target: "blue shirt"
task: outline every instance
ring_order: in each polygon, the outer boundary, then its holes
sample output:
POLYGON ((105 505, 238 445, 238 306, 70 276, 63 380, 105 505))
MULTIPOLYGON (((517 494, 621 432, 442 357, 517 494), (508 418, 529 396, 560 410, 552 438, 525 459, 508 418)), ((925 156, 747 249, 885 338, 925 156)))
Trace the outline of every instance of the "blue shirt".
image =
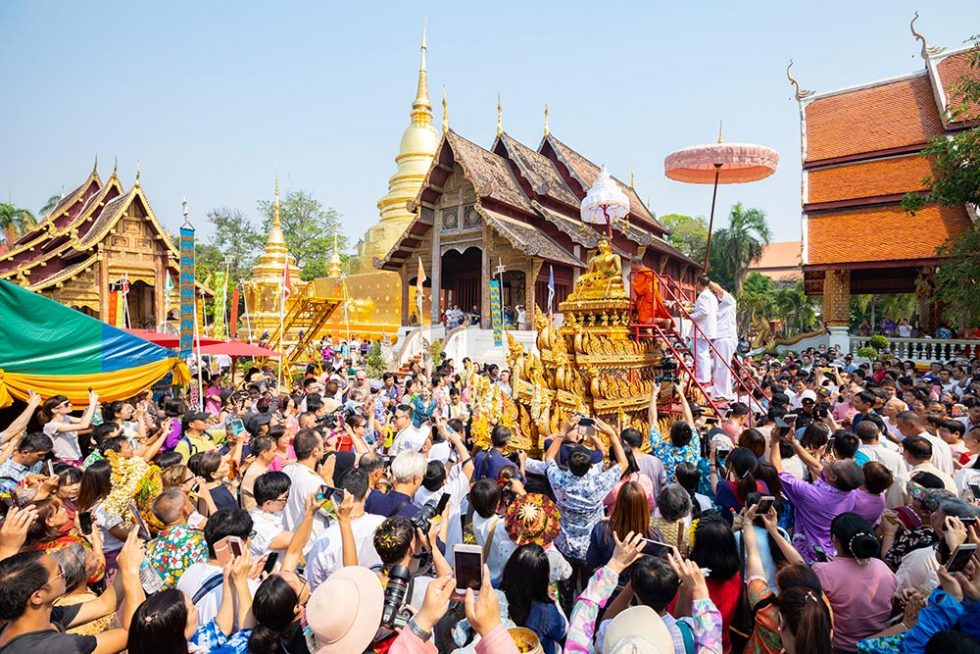
POLYGON ((387 518, 397 514, 410 519, 419 512, 420 508, 412 503, 412 498, 398 491, 393 490, 386 494, 375 491, 370 492, 365 503, 365 511, 370 514, 379 515, 387 518))
POLYGON ((0 477, 8 477, 20 482, 24 480, 29 474, 40 474, 43 466, 43 462, 39 461, 33 466, 29 468, 18 463, 11 458, 0 464, 0 477))
POLYGON ((507 466, 515 466, 514 462, 509 459, 495 449, 491 449, 478 452, 474 458, 474 473, 472 481, 475 482, 485 478, 489 478, 494 480, 498 480, 501 469, 507 466))
POLYGON ((679 448, 674 446, 669 439, 664 439, 656 427, 650 427, 649 436, 653 455, 661 459, 663 463, 668 484, 676 482, 675 471, 678 464, 684 462, 697 464, 700 458, 700 440, 697 431, 692 429, 692 438, 688 444, 679 448))
POLYGON ((578 477, 570 471, 561 469, 554 460, 549 460, 546 467, 546 475, 555 495, 556 504, 561 514, 561 522, 559 534, 555 542, 557 548, 567 558, 585 561, 593 529, 603 516, 603 499, 622 476, 622 470, 619 465, 614 465, 604 472, 599 465, 593 466, 584 476, 578 477))

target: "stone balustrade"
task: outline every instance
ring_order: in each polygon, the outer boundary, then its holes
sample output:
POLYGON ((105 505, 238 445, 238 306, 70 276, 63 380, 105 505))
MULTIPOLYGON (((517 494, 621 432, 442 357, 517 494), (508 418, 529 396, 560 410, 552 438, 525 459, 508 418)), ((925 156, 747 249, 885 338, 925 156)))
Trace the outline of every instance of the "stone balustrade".
MULTIPOLYGON (((972 339, 897 338, 888 337, 890 345, 889 349, 893 356, 901 360, 911 360, 917 363, 945 362, 957 358, 964 358, 969 359, 980 356, 980 340, 972 339)), ((850 335, 849 340, 849 353, 855 356, 860 348, 869 345, 870 337, 850 335)))

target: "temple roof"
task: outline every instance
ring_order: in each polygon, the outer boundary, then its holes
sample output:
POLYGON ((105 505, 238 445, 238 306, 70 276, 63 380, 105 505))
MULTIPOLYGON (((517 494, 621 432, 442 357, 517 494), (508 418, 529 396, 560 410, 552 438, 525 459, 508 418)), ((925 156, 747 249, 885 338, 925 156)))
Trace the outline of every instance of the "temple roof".
MULTIPOLYGON (((575 185, 569 184, 580 200, 585 197, 586 193, 600 173, 600 167, 556 138, 553 134, 549 133, 542 141, 537 151, 546 157, 561 163, 571 179, 575 181, 575 185), (554 160, 548 155, 553 154, 554 160)), ((629 197, 630 205, 630 215, 633 219, 644 223, 661 234, 670 232, 657 221, 632 188, 628 185, 613 177, 624 193, 629 197)))
POLYGON ((571 190, 564 181, 551 160, 513 138, 506 133, 502 133, 497 139, 492 150, 497 153, 502 149, 504 156, 515 165, 521 177, 527 181, 534 193, 553 199, 566 205, 573 211, 577 212, 581 201, 571 190))
POLYGON ((931 76, 935 83, 937 99, 944 123, 948 128, 965 127, 976 124, 980 114, 980 106, 974 104, 962 115, 951 115, 945 110, 955 109, 957 104, 962 101, 962 96, 955 91, 960 79, 964 76, 970 74, 976 75, 975 71, 969 66, 969 59, 972 46, 962 49, 937 55, 930 58, 930 68, 931 76))
MULTIPOLYGON (((478 197, 492 199, 533 215, 533 210, 529 200, 520 187, 506 160, 498 155, 483 148, 450 130, 443 141, 449 143, 455 156, 455 160, 463 167, 472 183, 478 197)), ((421 189, 426 190, 428 178, 421 189)))
POLYGON ((958 235, 970 228, 970 220, 964 206, 927 206, 911 216, 898 204, 887 206, 865 207, 809 214, 806 222, 807 266, 888 261, 937 260, 936 250, 948 237, 958 235))
POLYGON ((929 160, 916 153, 899 156, 815 169, 808 172, 807 195, 804 203, 809 211, 815 209, 820 205, 860 199, 877 202, 899 200, 907 192, 924 190, 927 186, 922 182, 933 173, 929 160))
POLYGON ((476 210, 486 219, 488 224, 499 234, 508 240, 514 248, 530 256, 537 256, 547 261, 577 267, 584 267, 583 262, 569 253, 556 242, 532 225, 477 205, 476 210))

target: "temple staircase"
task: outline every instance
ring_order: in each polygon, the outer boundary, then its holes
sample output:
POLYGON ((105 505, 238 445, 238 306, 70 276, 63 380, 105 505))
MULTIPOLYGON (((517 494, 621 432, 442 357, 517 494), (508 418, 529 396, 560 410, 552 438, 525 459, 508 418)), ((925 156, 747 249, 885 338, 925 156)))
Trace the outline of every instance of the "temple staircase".
POLYGON ((281 364, 283 371, 291 370, 294 365, 311 361, 316 363, 320 363, 320 354, 315 345, 321 331, 334 311, 343 304, 343 298, 327 297, 300 296, 291 302, 280 326, 273 331, 268 342, 268 347, 281 353, 281 364), (299 329, 298 338, 294 341, 290 342, 290 334, 299 329))

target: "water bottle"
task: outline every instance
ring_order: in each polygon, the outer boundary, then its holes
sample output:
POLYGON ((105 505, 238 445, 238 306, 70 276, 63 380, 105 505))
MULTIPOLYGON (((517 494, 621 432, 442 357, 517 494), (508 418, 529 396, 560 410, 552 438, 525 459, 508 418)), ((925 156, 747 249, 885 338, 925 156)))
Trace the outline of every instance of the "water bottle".
POLYGON ((163 580, 156 570, 152 567, 148 561, 144 559, 140 567, 139 577, 143 588, 147 595, 151 595, 161 591, 164 587, 163 580))

